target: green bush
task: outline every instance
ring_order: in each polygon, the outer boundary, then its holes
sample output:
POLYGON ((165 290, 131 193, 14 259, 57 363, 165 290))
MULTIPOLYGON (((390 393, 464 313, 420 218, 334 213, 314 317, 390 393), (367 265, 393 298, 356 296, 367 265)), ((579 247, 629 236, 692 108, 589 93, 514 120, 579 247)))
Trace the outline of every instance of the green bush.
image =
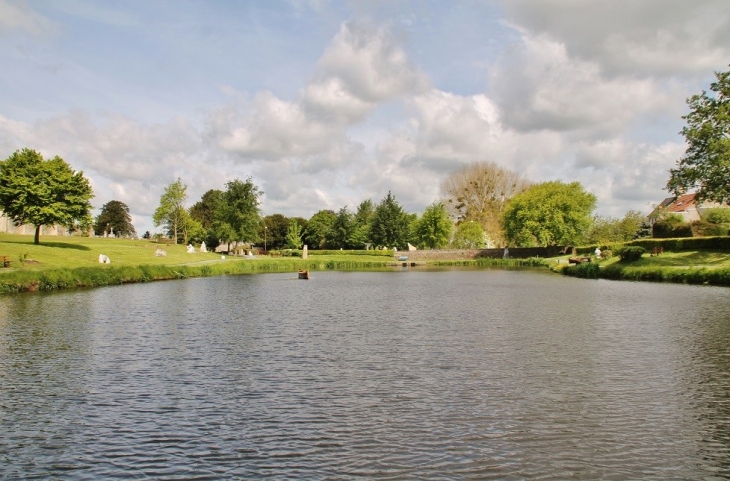
POLYGON ((620 258, 624 262, 633 262, 639 260, 646 251, 643 247, 637 246, 625 246, 618 249, 616 253, 620 258))
POLYGON ((730 237, 724 236, 718 236, 716 237, 681 238, 659 239, 637 239, 626 244, 626 245, 639 246, 644 247, 647 251, 651 251, 656 247, 661 247, 667 251, 707 250, 730 251, 730 237))
POLYGON ((730 223, 730 208, 712 208, 704 210, 702 216, 704 220, 712 224, 726 224, 730 223))
POLYGON ((584 262, 579 264, 570 266, 562 270, 563 274, 570 275, 576 277, 582 278, 595 279, 599 277, 600 267, 598 263, 588 262, 584 262))
POLYGON ((725 225, 717 223, 712 223, 704 219, 695 221, 691 225, 693 236, 696 237, 721 236, 728 234, 728 227, 725 225))
POLYGON ((672 238, 693 237, 692 229, 690 224, 685 222, 681 216, 673 214, 663 219, 656 222, 653 226, 652 233, 654 238, 672 238))
POLYGON ((370 256, 393 257, 395 251, 391 250, 377 250, 374 249, 370 250, 309 250, 307 255, 314 256, 319 256, 323 255, 332 256, 355 255, 360 256, 370 256))

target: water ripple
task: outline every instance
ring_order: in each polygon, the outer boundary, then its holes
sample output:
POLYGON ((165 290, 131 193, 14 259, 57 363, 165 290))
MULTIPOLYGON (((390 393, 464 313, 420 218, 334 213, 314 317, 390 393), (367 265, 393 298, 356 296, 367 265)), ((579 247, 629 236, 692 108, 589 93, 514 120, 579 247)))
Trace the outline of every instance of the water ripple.
POLYGON ((55 294, 11 297, 0 314, 0 476, 5 479, 98 479, 121 478, 188 479, 371 479, 593 479, 730 477, 730 301, 724 289, 579 280, 522 271, 452 269, 436 272, 368 273, 320 272, 305 284, 279 274, 198 279, 55 294))

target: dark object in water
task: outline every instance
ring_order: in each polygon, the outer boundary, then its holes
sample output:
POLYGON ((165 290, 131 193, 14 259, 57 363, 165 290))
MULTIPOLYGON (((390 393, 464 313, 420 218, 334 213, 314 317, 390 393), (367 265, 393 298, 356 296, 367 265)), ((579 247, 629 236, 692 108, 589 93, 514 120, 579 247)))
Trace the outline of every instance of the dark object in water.
POLYGON ((309 279, 309 270, 303 270, 299 269, 298 272, 298 278, 301 279, 305 279, 305 280, 309 279))

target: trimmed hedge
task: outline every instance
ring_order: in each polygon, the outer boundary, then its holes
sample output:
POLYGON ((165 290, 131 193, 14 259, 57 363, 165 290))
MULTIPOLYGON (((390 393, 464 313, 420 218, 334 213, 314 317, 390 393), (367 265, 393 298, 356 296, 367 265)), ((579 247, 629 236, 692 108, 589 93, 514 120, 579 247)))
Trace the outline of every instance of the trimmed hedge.
POLYGON ((626 244, 626 245, 639 246, 644 248, 648 251, 652 251, 654 247, 661 247, 665 250, 672 251, 697 250, 707 250, 730 251, 730 236, 717 236, 715 237, 680 238, 660 239, 637 239, 626 244))
POLYGON ((393 257, 395 253, 393 250, 377 250, 374 249, 370 250, 308 250, 308 256, 340 256, 347 255, 370 256, 389 257, 393 257))
POLYGON ((642 256, 646 251, 643 247, 630 245, 619 248, 615 253, 620 257, 621 261, 628 262, 632 262, 640 260, 642 256))

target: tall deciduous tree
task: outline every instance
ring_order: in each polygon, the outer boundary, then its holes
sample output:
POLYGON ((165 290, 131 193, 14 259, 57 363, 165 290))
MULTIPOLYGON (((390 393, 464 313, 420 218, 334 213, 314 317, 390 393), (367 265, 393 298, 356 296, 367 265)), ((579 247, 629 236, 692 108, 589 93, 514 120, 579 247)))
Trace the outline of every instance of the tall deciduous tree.
POLYGON ((504 229, 508 240, 511 244, 522 247, 573 244, 583 239, 591 225, 591 215, 596 203, 596 196, 585 191, 579 181, 567 184, 559 181, 551 181, 535 185, 517 195, 507 204, 503 217, 504 229))
POLYGON ((488 234, 491 239, 500 244, 503 240, 501 218, 504 206, 513 196, 523 191, 532 184, 521 175, 491 162, 475 162, 452 174, 442 183, 441 189, 446 205, 450 212, 459 222, 468 221, 477 221, 488 234))
POLYGON ((326 243, 329 248, 337 249, 350 248, 352 247, 352 243, 351 238, 353 234, 354 226, 353 220, 354 218, 353 214, 344 206, 339 210, 331 227, 326 237, 326 243))
POLYGON ((0 206, 15 225, 30 224, 35 226, 34 244, 39 244, 40 230, 43 225, 60 224, 68 227, 77 223, 83 226, 91 226, 90 201, 93 195, 91 185, 81 171, 76 172, 60 157, 44 160, 41 154, 34 150, 26 148, 15 152, 8 158, 0 163, 0 206))
POLYGON ((417 242, 420 246, 432 249, 444 247, 449 243, 453 226, 446 208, 442 202, 435 202, 427 207, 420 219, 416 222, 415 233, 417 242))
POLYGON ((370 239, 370 229, 374 213, 374 206, 372 200, 368 199, 361 202, 358 206, 353 218, 353 228, 350 240, 351 245, 355 248, 361 249, 371 242, 370 239))
POLYGON ((333 224, 336 218, 336 214, 331 210, 321 210, 316 213, 308 220, 307 225, 304 231, 304 242, 313 249, 320 249, 325 247, 326 239, 333 224))
POLYGON ((408 243, 410 231, 409 224, 410 220, 409 217, 397 201, 390 191, 382 200, 375 209, 371 226, 371 240, 376 245, 387 247, 395 247, 399 249, 405 249, 408 243))
POLYGON ((715 72, 717 81, 711 84, 711 89, 715 94, 710 96, 704 91, 699 95, 695 95, 687 100, 690 110, 689 114, 682 117, 688 122, 681 132, 688 144, 684 157, 678 161, 676 169, 670 169, 670 178, 667 185, 668 190, 678 195, 696 188, 697 200, 707 200, 719 202, 730 202, 730 72, 715 72))
POLYGON ((301 249, 303 244, 302 239, 302 229, 299 223, 295 219, 291 219, 288 229, 286 237, 286 247, 293 249, 301 249))
POLYGON ((201 224, 204 229, 211 229, 216 219, 217 213, 220 208, 222 201, 223 191, 216 189, 212 189, 205 192, 199 201, 194 204, 189 210, 190 216, 201 224))
POLYGON ((281 248, 286 245, 287 241, 286 240, 290 222, 288 218, 281 214, 275 214, 264 217, 264 222, 259 231, 259 236, 262 237, 265 233, 266 237, 266 243, 268 248, 277 249, 281 248))
POLYGON ((131 222, 130 208, 124 203, 117 200, 112 200, 103 205, 100 213, 96 218, 94 225, 94 231, 96 235, 108 235, 112 233, 117 237, 132 237, 137 233, 131 222))
POLYGON ((179 178, 167 186, 160 199, 160 204, 154 213, 153 217, 153 221, 156 226, 164 225, 171 234, 175 242, 178 243, 178 237, 183 233, 186 222, 189 216, 184 205, 187 199, 187 187, 179 178))
POLYGON ((253 182, 250 176, 245 182, 238 179, 227 182, 225 191, 223 194, 220 221, 228 226, 223 228, 233 240, 252 243, 259 240, 259 229, 261 225, 260 202, 260 196, 264 194, 253 182))

